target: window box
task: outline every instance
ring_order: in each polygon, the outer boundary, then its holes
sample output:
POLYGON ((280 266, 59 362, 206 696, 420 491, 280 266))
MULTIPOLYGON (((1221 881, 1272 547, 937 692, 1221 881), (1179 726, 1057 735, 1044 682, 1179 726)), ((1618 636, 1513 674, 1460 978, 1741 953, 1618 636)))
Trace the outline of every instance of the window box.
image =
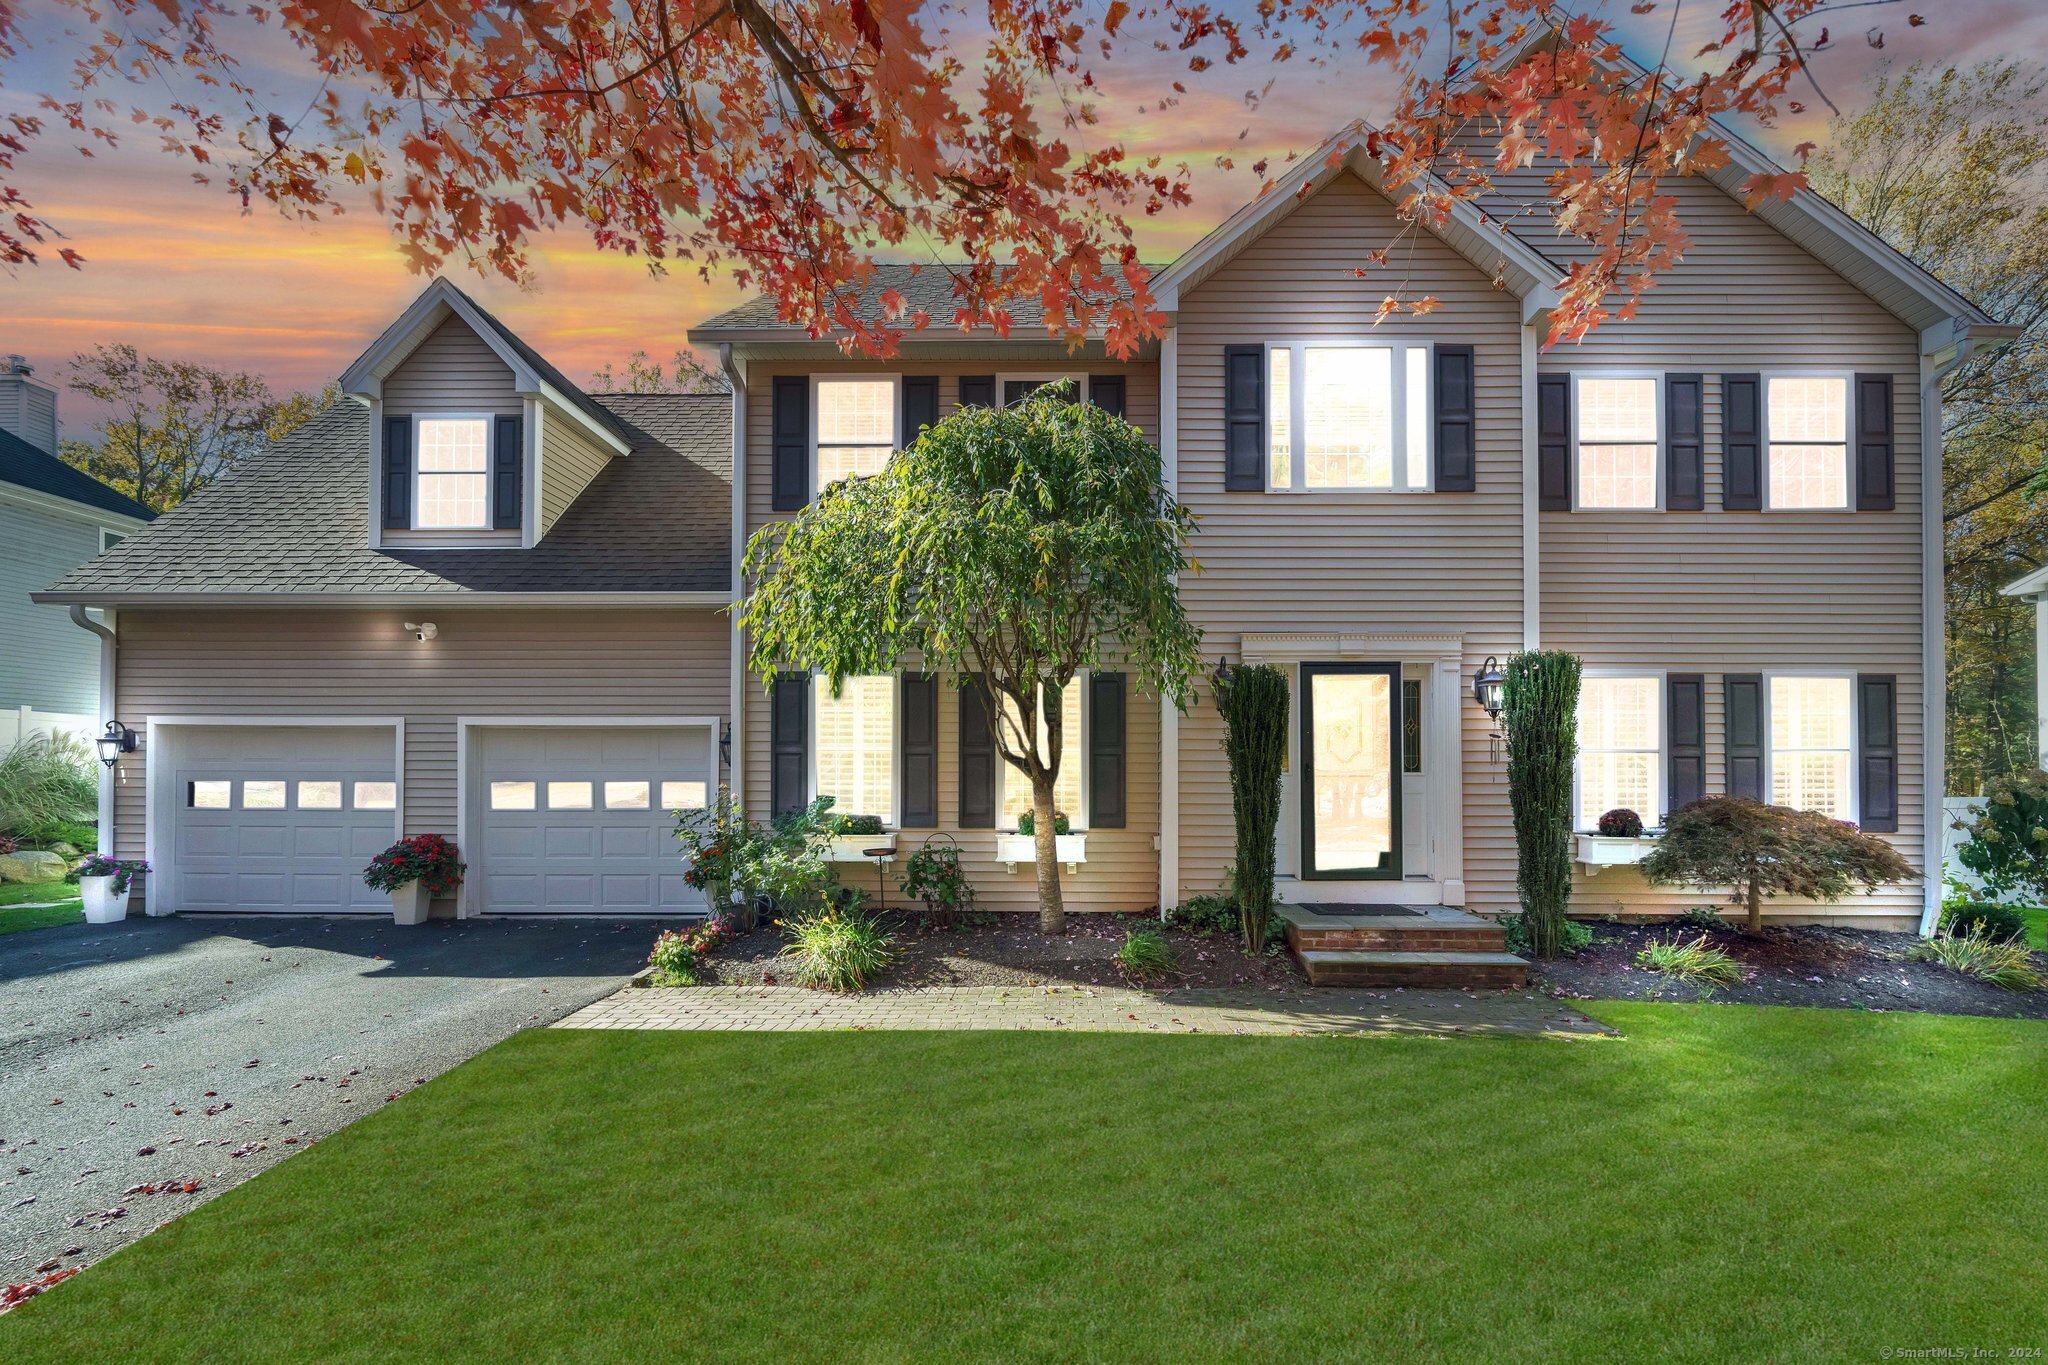
POLYGON ((1655 836, 1617 837, 1582 833, 1577 835, 1577 861, 1592 875, 1608 868, 1639 863, 1657 845, 1655 836))
POLYGON ((885 847, 890 850, 888 858, 893 861, 898 837, 893 832, 874 835, 831 835, 827 857, 833 863, 854 863, 871 864, 877 860, 867 852, 872 849, 885 847))
MULTIPOLYGON (((1004 833, 996 835, 996 856, 1007 872, 1014 872, 1019 864, 1034 865, 1036 857, 1035 835, 1004 833)), ((1057 861, 1065 865, 1070 872, 1086 861, 1086 837, 1083 832, 1055 836, 1057 861)))

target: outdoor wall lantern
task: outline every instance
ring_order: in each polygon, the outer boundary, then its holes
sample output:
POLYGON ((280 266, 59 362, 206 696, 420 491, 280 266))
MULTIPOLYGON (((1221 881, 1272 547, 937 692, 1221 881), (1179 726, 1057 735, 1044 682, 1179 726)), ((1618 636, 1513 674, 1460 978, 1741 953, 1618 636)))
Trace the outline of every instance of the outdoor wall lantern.
POLYGON ((1473 692, 1475 699, 1491 720, 1497 724, 1502 707, 1504 679, 1497 658, 1490 655, 1474 674, 1473 692))
POLYGON ((137 746, 137 737, 134 731, 117 720, 110 720, 106 725, 104 733, 96 738, 95 742, 100 759, 107 767, 112 768, 122 754, 134 752, 137 746))
POLYGON ((721 766, 730 770, 732 762, 732 723, 728 720, 721 723, 718 744, 721 766))

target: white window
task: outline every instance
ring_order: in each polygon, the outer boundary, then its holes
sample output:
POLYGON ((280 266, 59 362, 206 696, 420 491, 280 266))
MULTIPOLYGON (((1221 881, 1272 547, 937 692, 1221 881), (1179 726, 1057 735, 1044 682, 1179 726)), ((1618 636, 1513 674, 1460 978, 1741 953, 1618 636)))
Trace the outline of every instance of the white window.
POLYGON ((1658 505, 1660 383, 1655 377, 1576 375, 1577 476, 1576 507, 1584 510, 1655 509, 1658 505))
POLYGON ((819 378, 815 384, 817 491, 853 475, 869 476, 880 473, 896 448, 897 384, 893 378, 819 378))
POLYGON ((1766 387, 1765 416, 1767 428, 1768 507, 1782 509, 1845 509, 1849 506, 1848 431, 1849 382, 1847 376, 1786 376, 1770 376, 1766 387))
POLYGON ((489 468, 490 420, 483 417, 420 417, 416 423, 416 479, 413 524, 416 529, 482 529, 490 527, 489 468))
POLYGON ((287 782, 281 780, 252 780, 243 782, 243 809, 284 809, 286 805, 287 782))
POLYGON ((353 787, 354 808, 360 810, 394 810, 396 801, 396 784, 392 782, 376 781, 357 781, 353 787))
POLYGON ((1661 819, 1662 727, 1662 679, 1656 676, 1621 677, 1589 676, 1582 679, 1577 720, 1579 767, 1577 829, 1594 831, 1602 814, 1614 809, 1630 809, 1650 826, 1661 819))
MULTIPOLYGON (((1087 763, 1083 746, 1083 676, 1072 678, 1062 693, 1062 750, 1060 771, 1055 779, 1054 802, 1056 811, 1067 815, 1072 829, 1078 830, 1086 826, 1082 777, 1087 763)), ((1001 788, 1000 828, 1015 830, 1020 815, 1033 810, 1033 796, 1029 776, 999 757, 1001 788)), ((1015 705, 1004 698, 1006 737, 1013 748, 1017 746, 1022 729, 1021 718, 1015 705)), ((1036 731, 1037 752, 1042 755, 1050 753, 1045 711, 1041 704, 1036 731)))
POLYGON ((1842 677, 1773 677, 1768 680, 1770 802, 1814 812, 1845 822, 1855 819, 1853 783, 1853 679, 1842 677))
POLYGON ((650 784, 646 781, 607 781, 604 785, 604 805, 607 810, 648 809, 650 802, 650 784))
POLYGON ((537 785, 531 781, 492 781, 489 788, 490 809, 495 810, 510 810, 527 811, 536 809, 537 799, 537 785))
POLYGON ((1428 345, 1305 345, 1271 348, 1268 353, 1269 486, 1275 489, 1423 491, 1429 487, 1431 459, 1428 345))
POLYGON ((674 780, 664 780, 661 784, 662 808, 672 810, 692 810, 704 808, 708 802, 708 787, 704 781, 674 780))
POLYGON ((829 680, 820 675, 814 679, 814 732, 815 794, 834 797, 834 814, 879 816, 886 824, 894 825, 896 679, 889 674, 846 678, 839 697, 832 696, 829 680))
POLYGON ((302 810, 325 809, 340 809, 342 802, 342 783, 338 781, 311 781, 303 780, 297 783, 297 806, 302 810))

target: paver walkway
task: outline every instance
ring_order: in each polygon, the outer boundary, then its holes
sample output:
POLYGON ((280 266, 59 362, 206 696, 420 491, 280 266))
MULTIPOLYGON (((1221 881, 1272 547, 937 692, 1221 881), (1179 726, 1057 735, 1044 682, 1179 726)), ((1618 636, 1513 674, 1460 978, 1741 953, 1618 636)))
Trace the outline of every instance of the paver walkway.
POLYGON ((1527 991, 1381 990, 1321 989, 1297 992, 1191 990, 1160 994, 1112 987, 948 987, 842 996, 782 986, 703 986, 680 988, 628 988, 563 1017, 554 1027, 664 1030, 759 1031, 838 1029, 1056 1029, 1241 1034, 1396 1034, 1447 1036, 1489 1034, 1570 1037, 1612 1035, 1614 1031, 1539 993, 1527 991))

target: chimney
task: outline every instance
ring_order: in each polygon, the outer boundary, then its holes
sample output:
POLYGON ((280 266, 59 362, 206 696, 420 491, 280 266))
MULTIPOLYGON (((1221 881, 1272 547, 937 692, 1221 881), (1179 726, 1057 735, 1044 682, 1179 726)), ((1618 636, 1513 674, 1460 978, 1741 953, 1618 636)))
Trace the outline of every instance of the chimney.
POLYGON ((57 393, 51 386, 33 378, 34 368, 23 355, 8 354, 0 358, 0 428, 53 455, 57 453, 57 393))

